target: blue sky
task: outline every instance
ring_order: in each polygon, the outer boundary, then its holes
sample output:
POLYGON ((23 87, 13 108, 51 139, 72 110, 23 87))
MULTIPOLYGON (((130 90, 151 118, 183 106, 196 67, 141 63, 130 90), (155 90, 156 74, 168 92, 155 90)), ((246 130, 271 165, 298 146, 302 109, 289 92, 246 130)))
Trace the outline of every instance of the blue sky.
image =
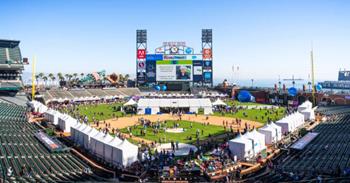
MULTIPOLYGON (((350 68, 350 56, 349 52, 350 44, 350 1, 328 0, 274 0, 176 0, 172 1, 158 0, 58 0, 37 1, 1 0, 0 5, 0 38, 21 40, 22 56, 31 58, 37 55, 37 71, 44 72, 86 72, 99 71, 104 69, 110 72, 135 74, 135 35, 136 29, 148 29, 148 44, 149 52, 153 52, 155 48, 161 45, 163 41, 186 41, 187 45, 194 47, 199 53, 201 32, 201 28, 213 28, 213 50, 214 78, 218 79, 238 77, 242 79, 277 79, 279 75, 283 78, 294 76, 307 79, 310 72, 310 58, 309 54, 312 40, 314 49, 316 73, 317 80, 336 79, 339 68, 350 68), (232 65, 237 65, 241 68, 237 76, 232 76, 232 65)), ((30 72, 30 66, 26 71, 30 72)))

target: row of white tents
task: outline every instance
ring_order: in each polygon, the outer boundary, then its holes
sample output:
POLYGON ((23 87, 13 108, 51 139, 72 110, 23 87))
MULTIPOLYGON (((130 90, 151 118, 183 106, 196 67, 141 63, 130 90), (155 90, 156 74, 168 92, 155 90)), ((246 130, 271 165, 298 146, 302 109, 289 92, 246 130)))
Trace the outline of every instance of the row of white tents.
POLYGON ((101 97, 97 96, 85 97, 81 97, 67 98, 69 97, 63 98, 57 98, 49 99, 46 101, 44 102, 48 103, 51 102, 55 102, 62 103, 67 101, 80 102, 96 101, 104 99, 106 100, 119 99, 126 97, 122 95, 116 95, 114 96, 107 96, 101 97))
POLYGON ((99 131, 83 123, 79 123, 71 127, 71 139, 77 144, 81 147, 90 151, 90 153, 103 160, 112 164, 116 166, 121 166, 119 165, 128 166, 132 164, 132 163, 138 160, 138 147, 126 140, 122 140, 117 137, 113 137, 110 135, 99 131))
POLYGON ((71 133, 71 140, 81 147, 87 150, 92 154, 104 160, 105 161, 117 166, 121 165, 128 166, 134 162, 138 160, 138 148, 136 145, 132 144, 126 140, 122 140, 117 137, 112 137, 111 135, 101 132, 90 126, 80 122, 69 115, 61 113, 55 110, 48 108, 44 105, 34 100, 32 103, 36 112, 44 113, 44 118, 51 122, 63 131, 71 133))
MULTIPOLYGON (((254 129, 253 131, 248 132, 243 135, 239 135, 235 138, 229 141, 229 148, 233 156, 237 156, 237 159, 242 160, 247 158, 251 158, 255 156, 266 148, 266 145, 270 145, 276 143, 281 140, 283 135, 294 131, 299 127, 305 123, 305 119, 310 120, 314 119, 307 119, 304 113, 296 112, 283 118, 275 123, 266 124, 266 125, 258 129, 258 131, 254 129)), ((300 105, 302 110, 309 109, 311 108, 312 113, 314 113, 311 102, 306 101, 306 104, 300 105), (308 106, 305 108, 303 107, 308 106)))
MULTIPOLYGON (((149 97, 160 97, 158 98, 167 97, 192 97, 196 96, 194 94, 186 93, 155 93, 153 92, 148 94, 149 97)), ((206 93, 203 92, 199 93, 200 96, 205 97, 226 97, 229 95, 222 93, 206 93)))
POLYGON ((140 98, 137 104, 138 114, 156 114, 160 112, 160 108, 188 108, 190 112, 193 112, 198 113, 198 111, 201 107, 204 111, 204 114, 211 114, 213 113, 212 108, 212 104, 209 98, 173 98, 169 99, 157 98, 150 99, 146 98, 140 98))

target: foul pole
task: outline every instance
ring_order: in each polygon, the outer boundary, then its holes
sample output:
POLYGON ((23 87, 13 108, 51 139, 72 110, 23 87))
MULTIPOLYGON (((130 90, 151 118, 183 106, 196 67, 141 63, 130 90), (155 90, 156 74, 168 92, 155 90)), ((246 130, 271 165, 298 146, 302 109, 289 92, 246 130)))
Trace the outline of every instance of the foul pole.
POLYGON ((36 60, 36 56, 34 56, 32 66, 32 102, 35 98, 35 93, 36 89, 35 84, 36 77, 35 76, 35 68, 36 60))
POLYGON ((313 52, 313 48, 311 48, 311 54, 310 52, 311 60, 311 71, 312 87, 312 101, 314 105, 316 105, 315 96, 315 80, 314 71, 314 67, 313 52))

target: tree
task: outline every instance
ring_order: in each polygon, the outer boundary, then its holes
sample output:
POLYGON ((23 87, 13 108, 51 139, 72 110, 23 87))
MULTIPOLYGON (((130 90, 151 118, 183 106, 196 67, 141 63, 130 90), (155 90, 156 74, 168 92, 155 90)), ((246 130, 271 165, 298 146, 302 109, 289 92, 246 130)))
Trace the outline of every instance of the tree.
POLYGON ((84 73, 80 73, 81 78, 85 77, 84 76, 84 73))
POLYGON ((64 81, 64 78, 62 73, 57 73, 57 76, 60 81, 64 81))
POLYGON ((47 76, 43 76, 43 78, 42 78, 44 81, 46 86, 47 86, 47 82, 48 78, 47 76))
POLYGON ((119 74, 119 81, 123 83, 124 81, 124 76, 121 74, 119 74))
POLYGON ((54 77, 53 75, 51 79, 52 80, 53 84, 56 79, 55 75, 54 77))
POLYGON ((77 78, 78 74, 79 73, 75 73, 73 74, 74 78, 77 78))
MULTIPOLYGON (((44 75, 45 77, 44 72, 43 74, 42 72, 38 74, 39 78, 39 80, 43 79, 44 75)), ((38 84, 39 86, 39 83, 38 84)))
POLYGON ((124 80, 127 81, 128 81, 128 80, 130 76, 131 75, 127 74, 124 76, 124 80))
POLYGON ((69 80, 69 74, 65 74, 64 76, 66 80, 69 80))
POLYGON ((39 75, 35 75, 36 81, 36 85, 40 84, 39 83, 40 76, 39 75))
POLYGON ((48 77, 51 81, 51 86, 52 84, 52 79, 54 76, 54 74, 53 73, 49 73, 48 76, 48 77))

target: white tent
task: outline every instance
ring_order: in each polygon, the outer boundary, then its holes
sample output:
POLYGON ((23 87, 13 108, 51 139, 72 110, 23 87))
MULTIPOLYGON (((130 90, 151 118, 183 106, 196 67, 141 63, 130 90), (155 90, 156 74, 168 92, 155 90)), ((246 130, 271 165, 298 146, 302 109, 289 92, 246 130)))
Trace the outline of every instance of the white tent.
POLYGON ((251 140, 252 140, 253 148, 253 150, 254 156, 261 152, 262 150, 266 149, 265 140, 265 135, 259 132, 254 129, 253 131, 247 132, 244 136, 251 140))
POLYGON ((138 147, 136 145, 132 144, 128 141, 126 139, 118 146, 122 151, 122 162, 123 166, 128 166, 132 164, 132 163, 137 161, 138 159, 138 147))
POLYGON ((277 125, 282 127, 282 134, 285 134, 289 132, 293 132, 296 128, 300 127, 304 122, 304 117, 301 113, 297 112, 292 114, 288 116, 287 116, 280 120, 276 122, 277 125))
POLYGON ((265 135, 265 144, 269 144, 270 145, 278 141, 277 138, 277 136, 276 129, 271 126, 267 124, 263 127, 258 129, 259 132, 265 135))
POLYGON ((94 154, 98 157, 104 159, 104 149, 106 145, 106 143, 110 142, 113 138, 113 137, 108 134, 105 134, 101 132, 96 135, 92 137, 91 138, 91 143, 94 144, 94 154), (102 135, 99 134, 102 133, 102 135))
POLYGON ((161 110, 159 109, 164 107, 164 108, 168 107, 175 108, 189 108, 189 111, 198 113, 198 108, 203 108, 204 110, 204 114, 212 114, 212 105, 209 99, 199 98, 201 99, 183 98, 170 98, 168 99, 140 99, 138 102, 138 114, 145 114, 147 110, 150 110, 151 115, 152 114, 156 114, 161 110))
POLYGON ((97 134, 92 132, 99 132, 96 130, 94 131, 94 128, 91 127, 87 125, 86 126, 84 129, 80 131, 79 140, 79 144, 86 149, 90 148, 89 147, 90 141, 90 136, 95 135, 93 134, 97 134))
POLYGON ((300 112, 306 109, 312 109, 312 103, 311 102, 307 100, 308 101, 306 101, 299 106, 298 107, 298 111, 300 112))
POLYGON ((130 99, 129 101, 122 105, 125 106, 130 106, 137 105, 137 101, 136 103, 133 99, 130 99))
POLYGON ((291 125, 291 123, 289 119, 283 118, 283 119, 276 121, 276 125, 280 126, 282 130, 282 134, 284 135, 292 131, 293 129, 291 125))
POLYGON ((73 126, 77 124, 78 123, 77 120, 66 114, 59 116, 58 119, 58 125, 61 130, 65 132, 68 132, 69 133, 71 129, 71 126, 73 126))
POLYGON ((55 125, 58 125, 58 119, 62 114, 59 112, 52 109, 48 109, 44 114, 44 118, 50 122, 51 122, 55 125))
POLYGON ((41 103, 37 101, 32 101, 31 104, 33 105, 35 112, 43 113, 47 111, 48 109, 48 107, 41 103))
POLYGON ((307 120, 311 120, 311 121, 315 120, 315 114, 313 109, 307 109, 300 111, 301 115, 302 113, 306 121, 307 120))
MULTIPOLYGON (((97 152, 99 148, 100 149, 104 150, 103 149, 103 143, 101 141, 105 135, 103 132, 99 132, 93 136, 91 136, 90 141, 90 147, 91 153, 97 156, 98 156, 97 152)), ((103 153, 102 152, 102 157, 99 158, 102 158, 103 157, 103 153)))
POLYGON ((71 132, 70 139, 74 142, 76 143, 78 138, 77 138, 79 134, 79 131, 76 129, 79 129, 80 125, 81 126, 86 124, 79 123, 75 123, 77 124, 71 126, 71 132))
POLYGON ((122 151, 119 147, 119 146, 123 141, 117 137, 116 137, 111 140, 111 141, 106 143, 104 151, 104 156, 106 161, 110 162, 114 165, 122 165, 122 151))
POLYGON ((272 123, 269 124, 269 126, 275 129, 275 132, 277 141, 281 140, 282 138, 282 130, 281 126, 279 126, 272 122, 272 123))
POLYGON ((242 160, 243 160, 248 157, 251 157, 253 152, 252 144, 251 140, 248 139, 239 134, 237 137, 229 141, 229 150, 230 150, 232 155, 235 156, 237 156, 237 159, 242 160))
POLYGON ((227 104, 223 102, 219 97, 215 102, 212 103, 213 106, 227 106, 227 104))

